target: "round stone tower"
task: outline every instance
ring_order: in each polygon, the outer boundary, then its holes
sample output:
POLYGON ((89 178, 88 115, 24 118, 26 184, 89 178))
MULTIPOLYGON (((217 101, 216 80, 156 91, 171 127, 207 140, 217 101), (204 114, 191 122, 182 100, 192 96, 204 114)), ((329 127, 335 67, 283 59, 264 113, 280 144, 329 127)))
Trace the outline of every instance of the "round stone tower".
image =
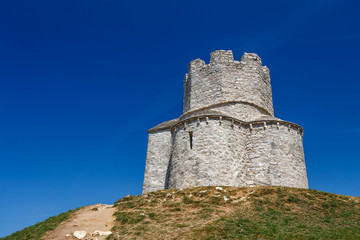
POLYGON ((189 65, 189 73, 185 75, 184 84, 184 114, 191 112, 198 111, 205 108, 210 109, 214 108, 232 116, 242 118, 247 115, 251 116, 259 112, 273 116, 274 115, 269 71, 267 67, 262 65, 261 59, 255 54, 250 53, 246 53, 242 56, 241 61, 234 61, 233 55, 232 51, 227 51, 219 50, 211 53, 210 63, 207 65, 200 59, 192 61, 189 65), (253 112, 250 108, 254 108, 253 112))

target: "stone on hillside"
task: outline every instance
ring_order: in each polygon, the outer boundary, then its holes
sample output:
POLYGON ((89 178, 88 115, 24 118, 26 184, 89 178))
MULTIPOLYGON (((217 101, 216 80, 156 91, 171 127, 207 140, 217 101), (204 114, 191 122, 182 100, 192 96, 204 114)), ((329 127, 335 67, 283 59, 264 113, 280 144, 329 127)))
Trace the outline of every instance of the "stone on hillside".
POLYGON ((87 233, 86 231, 76 231, 72 234, 78 239, 84 239, 86 237, 87 233))
POLYGON ((92 206, 91 209, 92 210, 96 211, 98 210, 102 210, 104 209, 113 207, 113 205, 103 204, 96 204, 92 206))
POLYGON ((110 231, 101 231, 97 230, 93 232, 92 235, 93 236, 107 236, 113 233, 110 231))

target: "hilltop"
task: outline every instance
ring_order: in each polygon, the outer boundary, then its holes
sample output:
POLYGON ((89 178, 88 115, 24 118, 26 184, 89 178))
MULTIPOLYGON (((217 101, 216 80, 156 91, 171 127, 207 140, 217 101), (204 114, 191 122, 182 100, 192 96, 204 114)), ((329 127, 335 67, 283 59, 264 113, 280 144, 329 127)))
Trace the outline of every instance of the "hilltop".
MULTIPOLYGON (((328 193, 315 190, 281 187, 262 187, 246 188, 224 187, 198 187, 196 188, 162 190, 138 196, 127 196, 114 203, 115 211, 115 220, 111 235, 106 239, 360 239, 360 198, 328 193)), ((26 238, 19 238, 21 231, 13 235, 3 238, 4 240, 41 239, 36 237, 26 238)), ((71 237, 63 239, 76 239, 71 237)), ((37 231, 34 227, 32 231, 37 231)))
POLYGON ((193 189, 175 190, 166 190, 149 193, 142 196, 124 198, 115 203, 118 210, 115 214, 117 223, 113 230, 112 239, 360 239, 360 198, 337 195, 314 190, 280 187, 235 188, 231 187, 198 187, 193 189))

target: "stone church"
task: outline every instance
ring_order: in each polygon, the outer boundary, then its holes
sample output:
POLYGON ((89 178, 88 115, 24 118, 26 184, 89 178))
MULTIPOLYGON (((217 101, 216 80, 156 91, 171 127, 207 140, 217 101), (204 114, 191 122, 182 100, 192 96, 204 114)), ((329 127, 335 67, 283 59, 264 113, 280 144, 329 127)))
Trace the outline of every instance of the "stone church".
POLYGON ((272 94, 269 70, 266 66, 262 66, 262 62, 258 55, 253 53, 244 53, 240 61, 234 60, 232 51, 219 50, 211 53, 209 65, 199 58, 189 64, 188 71, 184 79, 184 90, 183 113, 179 118, 164 122, 148 131, 149 135, 143 189, 143 193, 170 188, 184 188, 200 186, 255 186, 259 185, 268 186, 283 186, 303 188, 308 188, 308 184, 306 170, 303 147, 303 129, 299 125, 274 117, 272 94))

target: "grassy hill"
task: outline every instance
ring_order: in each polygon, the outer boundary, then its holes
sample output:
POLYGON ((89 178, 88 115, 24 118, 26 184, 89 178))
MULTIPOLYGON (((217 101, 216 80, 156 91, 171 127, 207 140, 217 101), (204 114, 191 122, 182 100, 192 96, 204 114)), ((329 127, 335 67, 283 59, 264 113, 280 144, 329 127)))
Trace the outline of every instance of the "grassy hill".
POLYGON ((116 213, 116 225, 113 229, 113 234, 107 239, 307 239, 360 239, 360 198, 339 195, 313 190, 279 187, 240 188, 226 187, 218 189, 214 187, 200 187, 191 189, 177 190, 165 190, 149 193, 142 196, 129 196, 119 200, 115 204, 118 209, 116 213))
POLYGON ((3 240, 40 240, 44 236, 46 232, 53 230, 62 222, 68 219, 70 216, 81 208, 76 208, 78 209, 71 210, 49 218, 32 226, 25 228, 10 235, 0 239, 3 240))
MULTIPOLYGON (((174 189, 157 191, 140 196, 128 196, 116 202, 116 223, 112 230, 114 232, 106 239, 214 239, 311 239, 360 239, 360 198, 327 193, 314 190, 279 187, 236 188, 232 187, 198 187, 189 189, 174 189)), ((60 222, 66 220, 74 211, 69 211, 6 237, 2 240, 40 239, 45 232, 55 228, 60 222)))

